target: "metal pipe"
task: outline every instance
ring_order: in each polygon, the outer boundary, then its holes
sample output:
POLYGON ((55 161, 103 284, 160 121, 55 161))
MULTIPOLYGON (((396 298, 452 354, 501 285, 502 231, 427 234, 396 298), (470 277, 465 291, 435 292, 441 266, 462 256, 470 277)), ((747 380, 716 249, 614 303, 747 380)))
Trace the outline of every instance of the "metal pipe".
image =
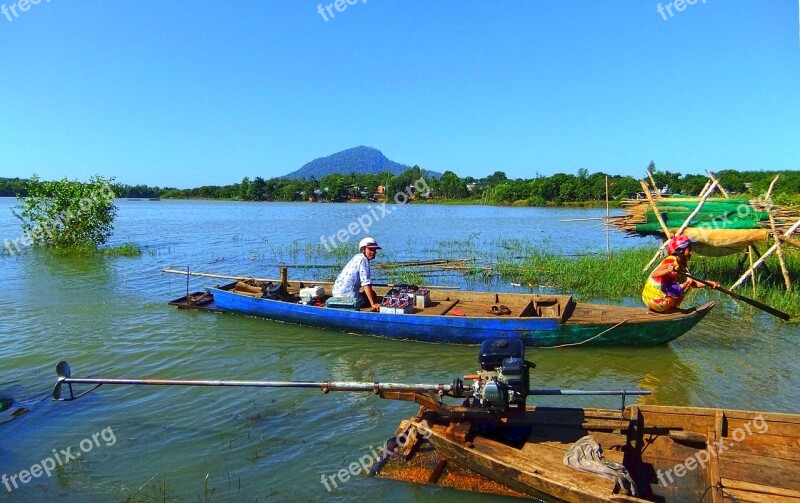
POLYGON ((330 381, 314 382, 274 381, 238 381, 216 380, 175 380, 153 379, 83 378, 60 377, 59 382, 67 384, 88 384, 99 385, 103 384, 122 385, 187 386, 228 387, 294 388, 314 388, 332 391, 412 391, 425 392, 452 391, 453 384, 414 384, 367 382, 334 382, 330 381))
POLYGON ((538 390, 530 390, 528 395, 559 395, 572 396, 595 395, 605 396, 606 395, 651 395, 653 391, 647 390, 581 390, 542 389, 538 390))

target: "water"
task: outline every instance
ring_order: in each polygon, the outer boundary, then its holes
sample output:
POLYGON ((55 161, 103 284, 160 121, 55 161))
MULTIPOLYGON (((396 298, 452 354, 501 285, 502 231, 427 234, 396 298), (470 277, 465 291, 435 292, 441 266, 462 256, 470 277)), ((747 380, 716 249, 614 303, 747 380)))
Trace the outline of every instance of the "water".
MULTIPOLYGON (((0 474, 12 476, 63 449, 80 452, 81 441, 101 433, 88 453, 9 492, 0 483, 0 501, 126 501, 286 501, 291 500, 474 501, 502 499, 357 477, 328 494, 319 477, 345 468, 389 437, 401 420, 417 413, 413 404, 380 400, 371 394, 321 393, 311 390, 268 390, 106 386, 74 403, 49 400, 58 360, 67 359, 77 376, 307 380, 352 380, 439 383, 475 370, 477 348, 394 341, 287 325, 241 316, 179 311, 165 303, 186 293, 184 278, 162 274, 159 269, 172 264, 189 264, 193 270, 276 278, 278 265, 320 262, 315 249, 322 235, 332 235, 371 209, 361 204, 271 204, 191 201, 121 201, 113 244, 133 240, 146 249, 140 258, 59 258, 31 251, 0 259, 5 288, 0 316, 0 474), (13 418, 6 404, 30 411, 13 418)), ((535 387, 598 388, 647 387, 656 393, 642 402, 799 412, 800 392, 797 352, 798 328, 724 300, 696 329, 666 347, 644 348, 529 350, 528 358, 537 362, 532 381, 535 387)), ((559 224, 558 219, 602 216, 602 210, 512 208, 413 205, 397 209, 369 230, 384 247, 377 260, 412 260, 439 256, 464 257, 468 245, 492 257, 498 249, 515 250, 509 239, 530 240, 569 254, 605 251, 605 234, 595 221, 559 224)), ((0 198, 0 239, 19 237, 19 224, 8 209, 14 200, 0 198)), ((616 399, 545 397, 538 404, 617 407, 616 399)), ((466 282, 454 275, 431 278, 431 282, 460 282, 474 289, 518 291, 506 281, 485 283, 478 277, 466 282)), ((612 232, 611 248, 641 244, 612 232)), ((326 276, 333 272, 290 269, 292 277, 326 276)), ((212 284, 214 280, 191 279, 192 291, 212 284)))

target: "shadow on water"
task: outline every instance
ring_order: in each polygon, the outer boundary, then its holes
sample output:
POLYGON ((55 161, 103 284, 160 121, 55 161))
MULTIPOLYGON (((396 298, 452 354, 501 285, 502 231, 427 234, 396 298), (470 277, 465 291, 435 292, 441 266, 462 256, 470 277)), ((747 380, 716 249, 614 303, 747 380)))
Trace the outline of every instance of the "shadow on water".
POLYGON ((532 387, 538 387, 537 380, 554 383, 563 388, 576 388, 598 387, 606 389, 636 389, 651 390, 653 395, 639 397, 638 402, 648 404, 686 404, 699 378, 697 370, 683 359, 670 345, 650 348, 597 348, 590 350, 583 348, 551 350, 538 350, 534 348, 528 349, 527 358, 536 362, 538 367, 532 372, 532 387))
POLYGON ((9 397, 0 397, 0 425, 7 423, 17 418, 30 411, 30 409, 22 406, 9 397))

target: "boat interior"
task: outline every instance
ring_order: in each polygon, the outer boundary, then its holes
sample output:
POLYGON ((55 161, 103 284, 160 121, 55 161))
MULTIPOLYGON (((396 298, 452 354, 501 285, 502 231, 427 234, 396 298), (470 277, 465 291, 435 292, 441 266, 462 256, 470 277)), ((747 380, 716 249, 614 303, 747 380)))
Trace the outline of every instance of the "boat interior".
MULTIPOLYGON (((431 290, 429 302, 426 307, 412 307, 407 314, 427 316, 461 316, 483 318, 532 318, 555 319, 562 323, 588 324, 593 323, 610 323, 655 321, 666 317, 679 318, 694 313, 698 308, 682 309, 670 314, 656 313, 642 307, 620 306, 575 302, 571 295, 478 292, 457 290, 431 290), (501 306, 505 307, 508 311, 503 311, 501 306)), ((217 288, 248 296, 261 297, 265 286, 254 281, 231 283, 217 288)), ((299 291, 312 283, 287 282, 288 302, 300 302, 299 291)), ((380 303, 391 287, 375 287, 375 292, 380 303)), ((323 308, 330 294, 315 300, 314 304, 323 308)), ((331 288, 331 283, 313 283, 324 287, 327 293, 331 288)), ((361 312, 372 312, 370 307, 361 307, 361 312)))
MULTIPOLYGON (((472 317, 487 317, 554 318, 563 322, 572 317, 576 304, 570 295, 552 295, 474 292, 455 290, 432 290, 429 301, 425 307, 411 305, 409 314, 436 316, 452 315, 472 317), (508 314, 501 314, 500 306, 506 306, 508 314)), ((219 287, 223 289, 247 296, 261 297, 263 285, 249 285, 240 281, 219 287)), ((288 302, 300 302, 300 291, 307 284, 290 282, 287 289, 289 296, 288 302)), ((375 287, 375 293, 380 304, 391 287, 375 287)), ((323 307, 330 294, 316 300, 315 305, 323 307)), ((371 312, 372 308, 365 306, 359 310, 363 312, 371 312)), ((326 284, 326 290, 330 290, 330 285, 326 284)))
POLYGON ((530 407, 524 416, 496 424, 451 422, 424 407, 416 417, 402 423, 395 434, 402 435, 408 428, 429 427, 432 435, 393 457, 381 470, 380 475, 390 479, 449 487, 463 490, 539 498, 560 501, 619 501, 796 502, 800 501, 800 457, 796 454, 800 443, 800 415, 685 407, 631 405, 624 410, 540 408, 530 407), (636 496, 598 473, 581 472, 565 464, 565 456, 574 443, 589 434, 601 446, 603 459, 624 465, 636 484, 636 496))

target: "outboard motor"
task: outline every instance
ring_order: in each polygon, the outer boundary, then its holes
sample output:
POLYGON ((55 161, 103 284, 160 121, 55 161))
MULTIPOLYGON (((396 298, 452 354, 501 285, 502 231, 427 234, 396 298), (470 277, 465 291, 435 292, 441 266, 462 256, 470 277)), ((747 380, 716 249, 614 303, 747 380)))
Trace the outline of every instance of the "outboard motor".
POLYGON ((524 410, 530 387, 529 378, 530 368, 535 368, 535 364, 525 360, 525 348, 521 339, 490 339, 482 343, 479 355, 479 362, 481 369, 478 374, 479 378, 476 382, 474 396, 484 408, 495 411, 518 408, 524 410))

